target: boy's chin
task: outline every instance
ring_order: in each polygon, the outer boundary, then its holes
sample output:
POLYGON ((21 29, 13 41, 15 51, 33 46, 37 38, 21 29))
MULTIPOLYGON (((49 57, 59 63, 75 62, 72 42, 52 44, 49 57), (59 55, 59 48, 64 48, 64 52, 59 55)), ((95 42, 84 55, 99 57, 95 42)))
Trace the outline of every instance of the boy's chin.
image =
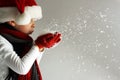
POLYGON ((35 31, 31 31, 27 33, 29 35, 33 33, 35 31))

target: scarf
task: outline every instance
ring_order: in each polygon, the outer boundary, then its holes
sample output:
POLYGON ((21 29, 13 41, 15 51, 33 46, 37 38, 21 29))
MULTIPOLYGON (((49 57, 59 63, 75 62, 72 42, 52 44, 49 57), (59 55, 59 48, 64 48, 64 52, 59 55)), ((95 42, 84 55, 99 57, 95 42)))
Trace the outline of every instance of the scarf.
MULTIPOLYGON (((0 23, 0 35, 1 35, 9 41, 13 46, 14 50, 20 57, 21 58, 30 50, 33 44, 33 40, 30 36, 19 31, 18 31, 11 26, 6 23, 2 23, 1 25, 0 23)), ((42 80, 42 78, 39 68, 39 64, 38 66, 36 59, 35 61, 28 73, 26 75, 22 75, 18 74, 9 68, 9 72, 8 75, 5 80, 42 80)))

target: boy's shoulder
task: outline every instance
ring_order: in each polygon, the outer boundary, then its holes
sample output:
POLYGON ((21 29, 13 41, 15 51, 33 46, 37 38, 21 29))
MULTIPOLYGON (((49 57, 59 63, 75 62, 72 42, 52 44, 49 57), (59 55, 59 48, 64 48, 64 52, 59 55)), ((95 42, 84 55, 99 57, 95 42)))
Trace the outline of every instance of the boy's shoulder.
POLYGON ((1 35, 0 36, 0 44, 6 44, 11 46, 11 43, 1 35))
POLYGON ((6 40, 1 34, 0 37, 0 41, 5 41, 3 40, 7 41, 6 40))

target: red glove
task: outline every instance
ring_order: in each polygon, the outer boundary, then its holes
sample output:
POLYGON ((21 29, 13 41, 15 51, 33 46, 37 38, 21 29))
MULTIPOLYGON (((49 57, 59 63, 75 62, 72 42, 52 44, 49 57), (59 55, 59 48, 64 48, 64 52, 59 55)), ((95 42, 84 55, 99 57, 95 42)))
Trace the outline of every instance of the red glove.
POLYGON ((36 45, 40 48, 49 48, 53 46, 61 40, 60 35, 61 37, 61 34, 57 32, 55 34, 51 33, 48 33, 38 37, 35 41, 36 45))

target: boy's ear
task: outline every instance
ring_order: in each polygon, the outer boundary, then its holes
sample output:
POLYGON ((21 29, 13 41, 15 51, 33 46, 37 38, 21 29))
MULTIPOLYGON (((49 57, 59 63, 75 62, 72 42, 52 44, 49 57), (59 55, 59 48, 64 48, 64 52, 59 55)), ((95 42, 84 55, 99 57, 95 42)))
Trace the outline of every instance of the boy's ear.
POLYGON ((12 26, 15 26, 15 21, 8 21, 8 24, 12 26))

